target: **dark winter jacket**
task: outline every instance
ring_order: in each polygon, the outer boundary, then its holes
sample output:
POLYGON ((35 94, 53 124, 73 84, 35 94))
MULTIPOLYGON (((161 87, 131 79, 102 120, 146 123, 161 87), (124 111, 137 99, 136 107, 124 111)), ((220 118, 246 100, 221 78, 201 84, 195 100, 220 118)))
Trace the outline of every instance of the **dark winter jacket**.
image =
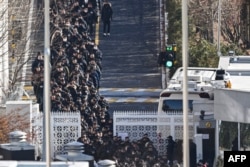
POLYGON ((112 19, 113 11, 110 3, 105 3, 102 8, 101 15, 101 16, 102 21, 106 22, 104 21, 110 21, 112 19))

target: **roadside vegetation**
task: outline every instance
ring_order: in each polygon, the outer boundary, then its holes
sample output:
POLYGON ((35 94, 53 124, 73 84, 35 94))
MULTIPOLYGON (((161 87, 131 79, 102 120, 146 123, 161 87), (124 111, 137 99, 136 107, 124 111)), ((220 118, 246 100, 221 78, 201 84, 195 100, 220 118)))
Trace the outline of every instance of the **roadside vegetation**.
MULTIPOLYGON (((218 42, 218 1, 216 0, 205 1, 195 0, 190 0, 189 7, 189 18, 188 22, 189 28, 189 66, 208 67, 218 67, 218 56, 217 52, 218 50, 217 46, 218 42)), ((238 0, 240 1, 229 3, 223 3, 221 10, 221 35, 220 39, 221 49, 222 56, 226 56, 230 50, 234 50, 237 55, 247 54, 249 48, 247 40, 242 38, 245 37, 246 30, 242 31, 243 27, 246 27, 244 20, 246 19, 247 15, 242 15, 244 4, 244 0, 238 0)), ((167 44, 177 44, 177 63, 176 67, 182 66, 182 54, 181 50, 182 42, 181 19, 181 0, 168 0, 166 5, 166 9, 168 13, 168 26, 167 30, 168 38, 167 44)))
MULTIPOLYGON (((189 28, 189 66, 198 67, 218 67, 218 62, 219 58, 217 53, 218 51, 217 44, 218 46, 218 0, 189 0, 189 18, 188 22, 189 28)), ((221 51, 221 56, 227 56, 229 51, 234 50, 236 55, 250 55, 248 53, 250 46, 247 38, 249 29, 249 25, 247 25, 247 18, 249 14, 247 11, 247 4, 246 0, 239 0, 235 1, 230 1, 222 2, 221 7, 221 35, 220 39, 221 51)), ((182 66, 182 51, 181 53, 182 43, 181 18, 181 0, 167 0, 166 9, 168 13, 168 39, 167 44, 177 44, 177 63, 170 73, 173 73, 177 68, 182 66)), ((220 128, 220 147, 223 149, 230 150, 232 146, 232 142, 235 137, 237 137, 238 132, 237 123, 227 122, 222 121, 220 128)), ((240 141, 242 149, 250 146, 250 124, 240 124, 240 141)))
POLYGON ((27 139, 31 137, 31 133, 29 132, 30 128, 30 124, 28 120, 27 119, 27 115, 17 113, 19 112, 17 111, 15 112, 11 112, 7 113, 7 112, 0 113, 0 144, 9 143, 9 133, 12 132, 16 131, 16 130, 24 132, 27 134, 27 139))

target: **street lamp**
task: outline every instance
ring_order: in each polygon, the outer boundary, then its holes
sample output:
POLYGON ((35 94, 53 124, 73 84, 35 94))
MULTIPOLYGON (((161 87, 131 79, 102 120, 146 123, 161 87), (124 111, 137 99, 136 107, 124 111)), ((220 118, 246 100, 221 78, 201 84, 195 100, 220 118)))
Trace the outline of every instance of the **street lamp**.
POLYGON ((182 0, 182 49, 183 75, 183 167, 188 167, 189 165, 189 137, 188 110, 188 85, 187 80, 188 80, 187 76, 188 60, 188 3, 186 0, 182 0))
POLYGON ((218 39, 217 43, 218 41, 217 48, 217 54, 220 58, 221 54, 220 42, 221 30, 221 0, 219 0, 218 5, 218 39))

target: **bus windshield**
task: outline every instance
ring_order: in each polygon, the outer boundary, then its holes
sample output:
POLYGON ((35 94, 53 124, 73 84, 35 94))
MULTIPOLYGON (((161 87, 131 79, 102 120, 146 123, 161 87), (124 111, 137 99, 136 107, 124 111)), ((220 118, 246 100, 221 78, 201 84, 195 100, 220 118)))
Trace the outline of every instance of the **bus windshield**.
MULTIPOLYGON (((183 109, 183 103, 182 99, 168 99, 163 101, 162 110, 165 111, 182 111, 183 109)), ((188 103, 189 103, 188 105, 189 111, 192 111, 193 109, 193 100, 189 100, 188 103)))

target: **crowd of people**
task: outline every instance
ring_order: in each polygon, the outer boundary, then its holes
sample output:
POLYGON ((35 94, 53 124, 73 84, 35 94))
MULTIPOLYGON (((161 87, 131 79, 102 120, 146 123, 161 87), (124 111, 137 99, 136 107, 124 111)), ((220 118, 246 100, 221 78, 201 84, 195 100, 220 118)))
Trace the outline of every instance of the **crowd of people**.
MULTIPOLYGON (((168 155, 159 155, 151 140, 144 134, 143 138, 136 141, 130 141, 129 136, 122 140, 120 136, 113 135, 113 122, 112 118, 109 114, 109 104, 104 96, 100 95, 99 91, 100 85, 100 81, 102 74, 102 61, 103 55, 98 45, 96 45, 93 38, 95 25, 98 20, 98 10, 101 10, 100 14, 105 15, 101 7, 107 5, 111 8, 111 3, 106 0, 103 2, 92 0, 85 1, 81 0, 68 1, 64 0, 58 0, 51 3, 50 9, 51 44, 51 104, 51 111, 56 112, 66 112, 79 111, 81 114, 82 136, 77 141, 84 143, 84 154, 93 155, 96 161, 104 159, 110 159, 116 161, 116 167, 138 167, 142 166, 149 167, 168 167, 168 155)), ((38 52, 36 57, 32 64, 32 83, 37 102, 40 106, 40 110, 43 111, 43 85, 44 78, 43 74, 44 66, 43 53, 38 52)), ((110 34, 110 22, 112 18, 113 10, 108 20, 102 15, 103 23, 103 32, 105 36, 110 34)), ((170 158, 170 164, 172 165, 174 159, 170 158)))

